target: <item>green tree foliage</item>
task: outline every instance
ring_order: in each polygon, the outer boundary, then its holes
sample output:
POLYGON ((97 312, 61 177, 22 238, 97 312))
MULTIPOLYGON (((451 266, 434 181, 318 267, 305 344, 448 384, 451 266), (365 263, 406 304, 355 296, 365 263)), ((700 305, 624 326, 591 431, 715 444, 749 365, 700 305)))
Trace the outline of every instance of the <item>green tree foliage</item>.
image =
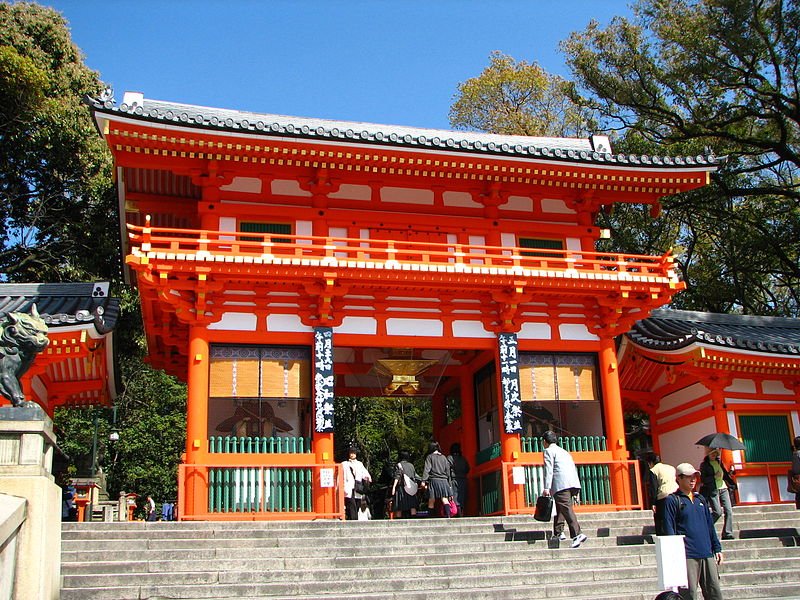
MULTIPOLYGON (((728 157, 726 166, 714 176, 711 188, 667 199, 663 224, 645 226, 644 238, 651 241, 654 228, 675 235, 681 266, 690 291, 677 300, 686 307, 707 310, 798 316, 800 312, 800 191, 798 187, 800 116, 798 69, 800 13, 797 3, 777 0, 640 0, 635 6, 633 21, 617 17, 605 30, 594 22, 562 44, 583 96, 572 95, 575 101, 599 112, 609 127, 624 132, 616 150, 645 149, 648 153, 693 155, 709 148, 728 157)), ((623 230, 641 223, 628 209, 627 214, 614 216, 620 249, 634 251, 640 248, 623 230)))
POLYGON ((572 102, 567 92, 571 84, 557 76, 549 74, 538 65, 516 60, 499 52, 493 52, 490 57, 490 63, 481 74, 460 84, 450 111, 450 123, 454 128, 484 131, 500 134, 511 134, 531 136, 583 136, 590 132, 592 125, 590 113, 572 102))
POLYGON ((401 450, 408 450, 416 467, 421 469, 432 433, 431 405, 429 399, 399 396, 395 397, 336 397, 334 409, 336 417, 335 452, 337 460, 346 460, 348 447, 354 446, 359 449, 364 463, 372 475, 374 481, 381 481, 386 485, 392 466, 397 462, 397 453, 401 450))
POLYGON ((86 94, 96 95, 104 88, 97 74, 85 66, 80 51, 72 42, 65 21, 56 11, 33 4, 1 2, 0 7, 0 155, 3 159, 0 163, 0 271, 11 281, 74 281, 90 276, 114 280, 119 274, 116 198, 112 181, 110 156, 94 126, 82 99, 86 94))
POLYGON ((165 501, 176 496, 176 469, 185 439, 185 385, 145 365, 141 319, 136 294, 120 284, 118 226, 111 158, 82 101, 86 94, 97 95, 104 87, 97 73, 85 66, 79 49, 73 44, 66 23, 56 11, 35 4, 0 2, 0 205, 0 271, 7 280, 22 282, 111 280, 114 295, 122 298, 122 310, 115 336, 122 390, 117 400, 116 425, 121 437, 117 443, 108 442, 114 419, 112 409, 57 409, 55 417, 59 446, 68 454, 80 477, 90 475, 93 440, 97 431, 97 464, 107 476, 109 492, 114 498, 119 490, 148 494, 165 501))

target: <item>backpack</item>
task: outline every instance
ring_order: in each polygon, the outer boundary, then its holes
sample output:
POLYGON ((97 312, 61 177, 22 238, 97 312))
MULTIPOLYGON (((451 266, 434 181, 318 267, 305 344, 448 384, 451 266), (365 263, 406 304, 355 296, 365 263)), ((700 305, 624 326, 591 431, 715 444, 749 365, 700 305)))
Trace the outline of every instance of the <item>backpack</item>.
POLYGON ((400 468, 403 473, 403 485, 404 491, 409 495, 414 497, 417 493, 418 489, 418 484, 412 479, 408 476, 402 468, 401 463, 398 463, 398 467, 400 468))

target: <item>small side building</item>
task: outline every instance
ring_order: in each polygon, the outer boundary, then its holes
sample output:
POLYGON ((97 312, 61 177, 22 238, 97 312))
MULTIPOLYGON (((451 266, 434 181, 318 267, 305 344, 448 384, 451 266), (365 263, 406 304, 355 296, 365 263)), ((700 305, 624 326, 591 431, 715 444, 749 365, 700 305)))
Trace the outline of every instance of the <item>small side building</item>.
MULTIPOLYGON (((35 359, 31 367, 19 379, 27 399, 37 402, 51 418, 57 407, 111 406, 117 394, 118 384, 114 360, 113 332, 119 315, 119 299, 109 297, 109 282, 92 283, 0 284, 0 320, 4 321, 9 313, 30 313, 34 304, 47 325, 49 344, 35 359)), ((0 394, 0 406, 10 403, 0 394)))
POLYGON ((640 410, 648 414, 654 447, 665 462, 673 464, 688 461, 698 465, 705 451, 695 443, 704 435, 716 431, 729 433, 742 441, 747 450, 723 452, 723 461, 736 469, 739 503, 769 503, 793 500, 786 491, 786 476, 791 457, 791 441, 800 431, 800 320, 793 319, 656 309, 649 318, 638 321, 622 338, 619 350, 620 380, 625 411, 640 410))

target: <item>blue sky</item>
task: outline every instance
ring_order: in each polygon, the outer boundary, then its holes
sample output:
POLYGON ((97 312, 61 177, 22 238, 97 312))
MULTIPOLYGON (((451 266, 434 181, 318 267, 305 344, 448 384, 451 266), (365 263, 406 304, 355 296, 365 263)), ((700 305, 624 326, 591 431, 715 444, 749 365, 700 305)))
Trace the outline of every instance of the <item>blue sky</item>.
POLYGON ((464 0, 390 1, 372 0, 227 0, 174 0, 122 2, 115 0, 39 0, 61 12, 69 22, 74 41, 84 51, 86 63, 114 88, 118 102, 125 90, 139 91, 149 98, 258 112, 448 129, 448 111, 459 83, 482 72, 491 52, 497 49, 519 60, 536 61, 551 73, 569 75, 557 45, 572 31, 582 30, 592 18, 606 24, 614 15, 631 15, 627 2, 616 0, 464 0))

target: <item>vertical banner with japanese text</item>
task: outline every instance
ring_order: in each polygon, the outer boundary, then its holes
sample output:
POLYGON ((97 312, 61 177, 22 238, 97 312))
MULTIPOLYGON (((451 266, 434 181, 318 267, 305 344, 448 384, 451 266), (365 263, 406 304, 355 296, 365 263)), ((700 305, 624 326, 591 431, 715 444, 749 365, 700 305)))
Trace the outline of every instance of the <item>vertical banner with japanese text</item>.
POLYGON ((515 333, 500 333, 498 337, 499 349, 501 386, 502 388, 503 414, 505 433, 510 434, 522 433, 522 416, 520 391, 518 341, 515 333))
POLYGON ((332 327, 315 327, 314 332, 314 392, 315 414, 315 433, 332 433, 334 429, 334 388, 332 327))

